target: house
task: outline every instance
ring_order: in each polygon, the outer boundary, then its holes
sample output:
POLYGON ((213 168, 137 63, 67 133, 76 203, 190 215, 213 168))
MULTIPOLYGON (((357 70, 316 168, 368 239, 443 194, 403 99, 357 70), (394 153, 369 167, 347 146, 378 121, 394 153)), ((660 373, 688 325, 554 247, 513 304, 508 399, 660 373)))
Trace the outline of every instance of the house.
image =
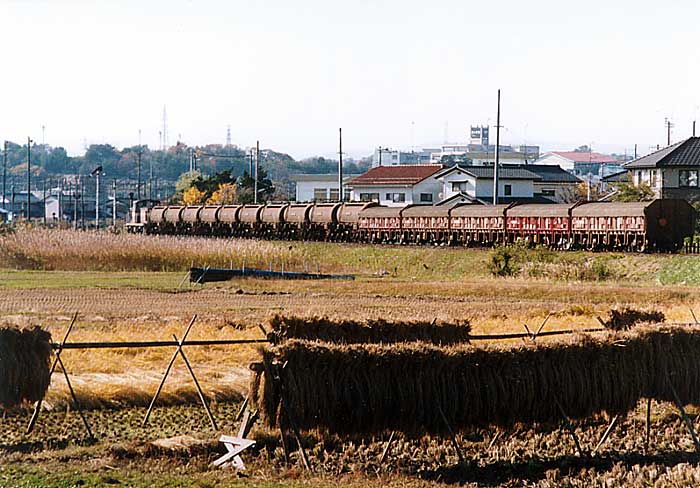
POLYGON ((608 192, 615 191, 620 183, 630 183, 632 176, 630 172, 625 170, 606 176, 601 179, 600 186, 600 190, 603 192, 608 192))
POLYGON ((646 184, 651 187, 657 198, 681 198, 693 202, 700 201, 700 137, 691 137, 677 143, 626 163, 623 168, 631 172, 634 185, 646 184))
POLYGON ((538 196, 546 198, 558 203, 567 203, 575 200, 576 191, 582 180, 576 176, 558 166, 548 165, 539 165, 531 164, 526 166, 526 169, 539 177, 533 183, 534 196, 538 196))
MULTIPOLYGON (((472 202, 491 203, 493 199, 493 181, 494 177, 493 166, 466 166, 454 165, 435 174, 434 178, 439 181, 442 187, 441 200, 437 205, 472 202)), ((531 201, 535 199, 534 182, 539 179, 538 175, 528 170, 529 166, 520 165, 500 166, 499 173, 499 202, 503 203, 515 201, 531 201)), ((550 199, 545 200, 551 203, 550 199)))
POLYGON ((536 165, 549 165, 558 166, 571 173, 577 176, 584 177, 591 175, 599 179, 608 175, 622 171, 622 163, 612 156, 594 152, 565 152, 555 151, 546 153, 540 158, 533 162, 536 165))
MULTIPOLYGON (((335 201, 339 201, 338 182, 338 174, 334 173, 332 174, 301 174, 293 175, 290 179, 295 182, 296 186, 295 197, 295 202, 314 202, 335 201)), ((351 195, 347 183, 358 175, 345 175, 343 180, 344 182, 344 201, 350 200, 351 195)))
MULTIPOLYGON (((430 162, 434 164, 444 164, 457 163, 468 164, 476 166, 493 165, 495 160, 495 145, 489 146, 446 144, 441 147, 439 151, 432 152, 430 155, 430 162)), ((521 146, 517 148, 510 146, 499 146, 500 150, 499 155, 499 162, 506 164, 525 164, 528 162, 532 162, 537 159, 539 147, 533 146, 521 146), (530 152, 521 152, 521 149, 530 152)))
POLYGON ((387 206, 402 206, 412 204, 432 204, 437 202, 442 185, 432 176, 442 169, 442 165, 419 165, 379 166, 371 169, 365 173, 352 179, 348 184, 352 191, 351 195, 352 201, 374 201, 387 206))

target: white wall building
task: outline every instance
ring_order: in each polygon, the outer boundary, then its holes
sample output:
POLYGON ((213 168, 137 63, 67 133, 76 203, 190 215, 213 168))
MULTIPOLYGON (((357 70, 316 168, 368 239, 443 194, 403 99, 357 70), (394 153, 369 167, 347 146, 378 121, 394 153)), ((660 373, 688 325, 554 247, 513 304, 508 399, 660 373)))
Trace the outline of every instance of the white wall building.
MULTIPOLYGON (((439 172, 433 176, 442 185, 441 198, 441 203, 459 198, 470 201, 477 200, 491 202, 493 198, 493 167, 483 166, 460 166, 456 165, 439 172)), ((534 195, 534 181, 538 179, 537 175, 524 168, 501 167, 499 173, 499 197, 505 201, 521 199, 532 199, 534 195)))
MULTIPOLYGON (((335 201, 339 201, 338 182, 338 174, 297 174, 290 178, 296 183, 295 202, 312 202, 335 201)), ((346 184, 351 180, 358 175, 348 175, 343 177, 344 183, 344 200, 349 201, 351 197, 351 190, 346 184)))
POLYGON ((374 168, 350 181, 349 185, 352 189, 352 201, 374 201, 387 206, 403 206, 413 204, 433 204, 438 201, 442 185, 432 176, 443 168, 439 165, 403 165, 401 166, 381 166, 374 168))

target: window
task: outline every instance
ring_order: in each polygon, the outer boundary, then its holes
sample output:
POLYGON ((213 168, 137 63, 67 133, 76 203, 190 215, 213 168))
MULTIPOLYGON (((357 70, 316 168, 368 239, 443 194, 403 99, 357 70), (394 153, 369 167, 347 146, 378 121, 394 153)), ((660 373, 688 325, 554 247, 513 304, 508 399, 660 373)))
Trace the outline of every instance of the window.
POLYGON ((507 184, 505 185, 504 186, 504 196, 511 196, 512 194, 512 185, 508 184, 507 184))
POLYGON ((336 201, 339 200, 339 190, 336 188, 331 188, 330 191, 330 198, 328 198, 332 201, 336 201))
POLYGON ((680 170, 679 175, 679 183, 681 187, 698 187, 698 170, 680 170))
POLYGON ((403 193, 387 193, 386 196, 386 200, 390 201, 394 203, 400 203, 405 202, 405 194, 403 193))
POLYGON ((366 202, 375 201, 379 202, 379 193, 360 193, 360 201, 366 202))
POLYGON ((425 202, 432 203, 433 201, 433 197, 432 193, 421 193, 420 196, 420 202, 425 202))
POLYGON ((348 187, 344 187, 344 201, 350 201, 351 199, 351 191, 348 187))
POLYGON ((555 190, 553 189, 542 189, 541 194, 544 196, 555 196, 555 190))
POLYGON ((452 182, 452 191, 455 192, 465 191, 466 189, 466 182, 452 182))
POLYGON ((317 201, 323 201, 327 200, 328 196, 327 195, 327 189, 325 188, 314 188, 314 200, 317 201))

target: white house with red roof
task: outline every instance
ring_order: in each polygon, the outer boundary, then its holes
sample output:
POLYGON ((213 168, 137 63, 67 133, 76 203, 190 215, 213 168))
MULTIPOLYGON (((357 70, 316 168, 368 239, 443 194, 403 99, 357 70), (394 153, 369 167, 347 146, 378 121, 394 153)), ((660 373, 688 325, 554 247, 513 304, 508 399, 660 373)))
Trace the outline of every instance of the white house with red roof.
POLYGON ((442 165, 436 164, 412 165, 382 166, 373 168, 361 175, 351 180, 347 185, 352 189, 351 194, 352 201, 374 201, 387 206, 403 206, 411 204, 433 204, 439 201, 439 195, 442 190, 442 184, 432 176, 442 169, 442 165))
POLYGON ((558 166, 567 171, 577 176, 585 177, 589 175, 600 178, 622 171, 622 162, 618 161, 615 157, 595 152, 579 152, 573 151, 567 152, 559 151, 547 152, 533 163, 537 165, 540 164, 558 166))

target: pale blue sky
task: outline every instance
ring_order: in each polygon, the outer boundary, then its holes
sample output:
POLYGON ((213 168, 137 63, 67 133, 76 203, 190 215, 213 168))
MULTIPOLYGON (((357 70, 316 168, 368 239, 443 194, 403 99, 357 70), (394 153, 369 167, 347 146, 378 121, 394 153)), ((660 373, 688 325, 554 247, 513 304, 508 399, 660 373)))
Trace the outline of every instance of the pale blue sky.
POLYGON ((23 140, 28 135, 41 142, 41 126, 46 125, 46 142, 78 154, 86 142, 109 142, 120 147, 138 143, 139 128, 144 142, 157 147, 163 105, 167 105, 170 143, 180 134, 187 144, 225 141, 227 124, 231 125, 233 142, 246 147, 260 138, 262 145, 300 157, 332 154, 336 149, 337 127, 343 127, 345 149, 354 156, 368 154, 377 145, 408 148, 442 144, 446 125, 450 142, 465 142, 470 123, 495 123, 496 89, 503 89, 503 142, 540 144, 545 149, 568 149, 591 142, 597 150, 631 151, 636 142, 643 154, 651 145, 665 144, 664 117, 675 121, 673 140, 688 136, 700 104, 699 1, 606 0, 579 2, 546 0, 485 2, 436 0, 428 1, 158 1, 96 1, 0 0, 0 49, 3 68, 0 75, 0 139, 23 140))

